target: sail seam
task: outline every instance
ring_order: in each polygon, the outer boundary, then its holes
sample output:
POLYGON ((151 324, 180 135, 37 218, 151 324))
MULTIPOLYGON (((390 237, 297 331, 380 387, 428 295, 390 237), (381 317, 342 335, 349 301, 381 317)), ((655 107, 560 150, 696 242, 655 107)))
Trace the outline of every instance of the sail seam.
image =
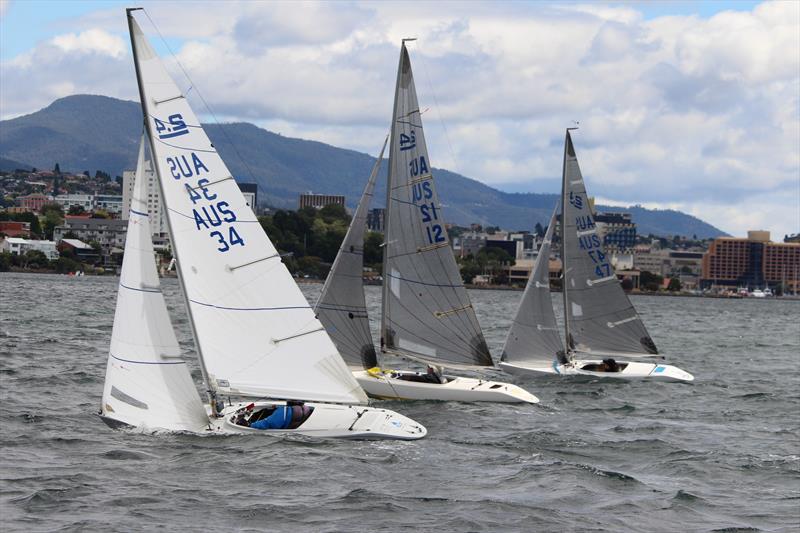
POLYGON ((214 308, 222 310, 243 311, 268 311, 291 310, 311 309, 311 306, 298 306, 276 307, 268 307, 246 308, 220 306, 191 299, 188 300, 191 302, 200 305, 214 308))
POLYGON ((186 364, 186 361, 175 361, 171 362, 159 361, 139 361, 124 359, 110 353, 109 355, 114 359, 118 360, 118 361, 136 364, 159 365, 167 365, 186 364))
POLYGON ((127 286, 120 282, 119 285, 124 288, 131 290, 140 292, 155 293, 161 293, 163 292, 159 289, 143 288, 138 288, 127 286))

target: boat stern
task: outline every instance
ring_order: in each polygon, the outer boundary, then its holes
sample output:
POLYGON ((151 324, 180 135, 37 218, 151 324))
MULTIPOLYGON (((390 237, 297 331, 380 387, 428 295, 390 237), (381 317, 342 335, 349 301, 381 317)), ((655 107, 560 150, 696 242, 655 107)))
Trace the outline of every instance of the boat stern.
POLYGON ((691 374, 675 366, 671 365, 656 364, 651 372, 649 377, 669 380, 690 382, 694 381, 694 376, 691 374))

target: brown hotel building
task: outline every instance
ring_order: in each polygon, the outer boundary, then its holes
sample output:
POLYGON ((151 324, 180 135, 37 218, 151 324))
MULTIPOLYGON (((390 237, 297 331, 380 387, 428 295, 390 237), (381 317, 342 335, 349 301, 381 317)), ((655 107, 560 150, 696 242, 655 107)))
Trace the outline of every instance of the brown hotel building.
POLYGON ((704 286, 748 287, 752 289, 777 286, 783 284, 785 289, 791 293, 800 289, 800 243, 771 243, 769 231, 750 231, 747 238, 722 237, 714 240, 702 260, 702 281, 704 286))

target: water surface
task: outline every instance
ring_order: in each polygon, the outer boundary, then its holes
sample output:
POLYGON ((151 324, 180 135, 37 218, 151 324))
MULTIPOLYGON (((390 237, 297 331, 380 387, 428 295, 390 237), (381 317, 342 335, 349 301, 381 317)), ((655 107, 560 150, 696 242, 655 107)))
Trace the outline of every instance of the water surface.
MULTIPOLYGON (((638 297, 633 299, 654 340, 670 362, 695 374, 694 384, 635 382, 572 382, 561 379, 520 378, 499 373, 492 377, 516 383, 541 397, 540 406, 422 402, 377 402, 426 424, 429 437, 417 442, 301 442, 291 439, 133 434, 110 430, 95 415, 100 403, 118 279, 0 273, 0 528, 4 531, 147 531, 151 530, 390 531, 798 531, 800 520, 800 301, 638 297)), ((492 353, 497 356, 522 293, 509 291, 470 291, 492 353)), ((175 279, 162 282, 177 333, 200 387, 191 338, 175 279)), ((374 325, 378 326, 380 287, 367 287, 374 325)), ((302 289, 314 303, 322 286, 306 285, 302 289)), ((408 366, 391 359, 387 366, 408 366)), ((560 313, 560 297, 553 298, 560 313)))

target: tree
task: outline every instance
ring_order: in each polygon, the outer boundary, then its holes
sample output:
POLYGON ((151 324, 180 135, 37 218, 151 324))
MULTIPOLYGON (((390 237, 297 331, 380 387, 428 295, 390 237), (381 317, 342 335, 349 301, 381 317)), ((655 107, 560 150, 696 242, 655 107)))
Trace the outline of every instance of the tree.
POLYGON ((85 213, 83 206, 79 205, 71 205, 68 211, 69 216, 70 215, 81 215, 85 213))
POLYGON ((624 278, 621 283, 623 290, 627 292, 631 291, 634 287, 634 285, 633 281, 629 278, 624 278))
POLYGON ((49 261, 46 255, 42 252, 38 250, 29 250, 24 254, 23 259, 23 268, 43 268, 49 265, 49 261))
POLYGON ((61 205, 56 203, 49 203, 44 205, 40 211, 44 217, 43 230, 46 239, 53 239, 54 229, 57 226, 63 224, 64 219, 63 216, 63 209, 61 205))
POLYGON ((646 271, 642 271, 640 274, 640 288, 650 291, 658 291, 663 283, 663 276, 646 271))
POLYGON ((541 224, 542 223, 537 222, 535 226, 535 234, 540 237, 543 237, 545 233, 545 230, 541 224))
POLYGON ((9 271, 12 264, 12 255, 8 252, 0 252, 0 272, 5 272, 9 271))
POLYGON ((61 173, 60 166, 58 162, 56 162, 55 165, 53 172, 58 175, 62 174, 61 173))
POLYGON ((678 278, 671 278, 668 285, 667 290, 673 292, 679 292, 681 289, 682 284, 678 278))
POLYGON ((92 213, 91 218, 96 219, 110 219, 111 217, 109 213, 105 210, 101 209, 97 209, 92 213))
POLYGON ((382 246, 384 238, 382 234, 374 232, 368 232, 365 237, 363 258, 365 266, 371 266, 372 268, 381 269, 383 258, 383 248, 382 246))

